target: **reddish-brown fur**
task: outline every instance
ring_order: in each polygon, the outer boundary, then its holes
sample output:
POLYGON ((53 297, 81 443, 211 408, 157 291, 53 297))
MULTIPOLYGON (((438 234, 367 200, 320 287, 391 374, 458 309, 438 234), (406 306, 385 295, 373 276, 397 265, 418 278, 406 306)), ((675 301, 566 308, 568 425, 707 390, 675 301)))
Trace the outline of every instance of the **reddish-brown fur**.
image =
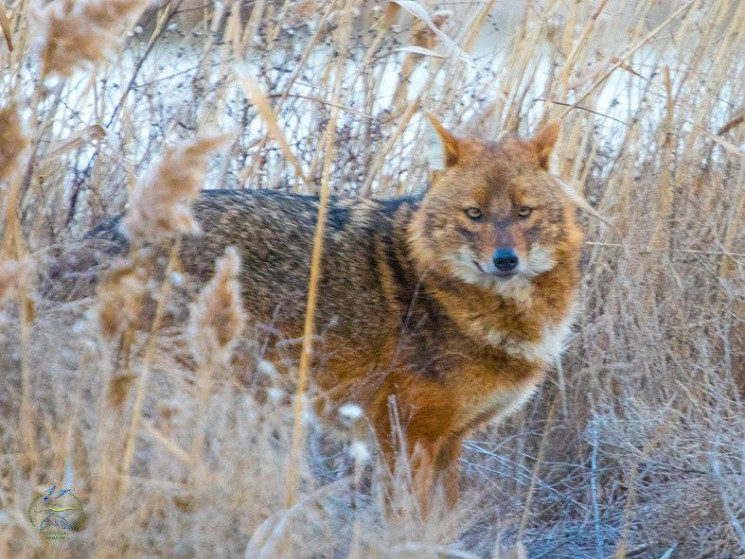
MULTIPOLYGON (((527 398, 558 354, 569 324, 579 282, 578 256, 582 237, 574 221, 574 207, 546 169, 559 127, 548 124, 530 142, 511 138, 498 143, 457 139, 432 120, 444 158, 433 174, 432 185, 422 197, 385 201, 332 199, 326 232, 316 327, 322 338, 315 380, 320 392, 317 409, 332 413, 341 403, 359 402, 372 425, 389 467, 395 467, 396 446, 392 413, 399 419, 422 508, 428 510, 433 488, 441 482, 450 501, 457 498, 458 466, 462 439, 489 420, 507 413, 527 398), (499 247, 514 249, 521 262, 517 277, 500 277, 492 267, 492 254, 499 247), (477 220, 469 216, 475 207, 482 213, 477 220)), ((304 308, 318 198, 254 191, 207 191, 195 209, 205 234, 185 241, 183 259, 186 269, 198 277, 209 278, 213 259, 229 245, 237 246, 243 257, 242 281, 244 304, 253 320, 270 325, 273 336, 295 338, 302 336, 304 308)))

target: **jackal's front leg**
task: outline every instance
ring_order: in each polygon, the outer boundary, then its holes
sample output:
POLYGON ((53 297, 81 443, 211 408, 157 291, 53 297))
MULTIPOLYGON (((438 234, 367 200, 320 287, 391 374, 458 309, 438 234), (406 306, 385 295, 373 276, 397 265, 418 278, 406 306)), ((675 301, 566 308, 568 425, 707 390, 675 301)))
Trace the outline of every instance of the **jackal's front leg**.
MULTIPOLYGON (((459 496, 461 439, 417 440, 407 437, 406 449, 400 449, 396 452, 390 449, 383 452, 388 472, 388 491, 394 490, 395 486, 389 482, 403 473, 411 480, 413 494, 416 500, 421 518, 427 518, 435 505, 454 506, 459 496)), ((386 505, 390 506, 391 495, 386 505)))
POLYGON ((408 491, 401 492, 402 483, 409 487, 416 502, 419 515, 424 519, 428 516, 438 475, 436 468, 437 445, 432 443, 423 443, 419 441, 406 441, 407 437, 403 434, 404 444, 399 441, 388 444, 382 443, 383 437, 379 436, 385 469, 384 476, 384 498, 386 511, 389 516, 397 508, 393 505, 402 497, 408 497, 408 491))
POLYGON ((461 470, 459 461, 462 445, 462 438, 441 439, 433 442, 412 442, 414 450, 411 461, 412 469, 412 477, 418 502, 425 518, 436 505, 452 508, 458 501, 461 470))
POLYGON ((441 445, 435 466, 437 477, 433 489, 436 493, 441 487, 445 500, 445 504, 449 507, 453 507, 457 502, 460 492, 460 483, 461 475, 460 458, 462 450, 462 437, 453 437, 441 445))
MULTIPOLYGON (((420 513, 424 518, 430 513, 433 497, 442 486, 448 505, 457 501, 459 475, 458 462, 462 439, 449 437, 452 412, 447 396, 438 384, 429 382, 415 382, 409 377, 396 385, 398 389, 393 397, 379 398, 371 414, 377 438, 386 464, 388 481, 386 489, 389 493, 396 487, 392 481, 402 475, 411 480, 413 492, 419 506, 420 513)), ((385 505, 390 508, 392 498, 390 494, 385 505)))

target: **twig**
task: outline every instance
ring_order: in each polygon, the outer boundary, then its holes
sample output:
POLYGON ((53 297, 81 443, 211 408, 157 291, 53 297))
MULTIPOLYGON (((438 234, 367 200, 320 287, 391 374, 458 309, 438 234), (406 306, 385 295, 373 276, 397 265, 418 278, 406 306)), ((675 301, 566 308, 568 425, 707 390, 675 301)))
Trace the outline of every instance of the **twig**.
POLYGON ((742 520, 740 507, 742 507, 742 501, 738 501, 738 495, 731 495, 732 489, 726 485, 723 479, 721 462, 716 458, 716 448, 710 455, 711 472, 720 493, 724 509, 730 522, 730 525, 738 537, 740 545, 745 549, 745 525, 742 520), (734 507, 732 501, 735 501, 734 507))
MULTIPOLYGON (((692 254, 696 254, 710 256, 725 256, 733 258, 745 258, 745 253, 734 253, 726 251, 710 251, 691 249, 679 249, 671 248, 670 251, 692 254)), ((592 246, 598 246, 616 248, 623 248, 627 250, 632 248, 626 245, 618 243, 610 243, 590 241, 585 241, 584 244, 592 246)), ((658 252, 648 247, 637 247, 636 251, 649 253, 650 252, 658 252)))
POLYGON ((126 87, 109 120, 106 125, 107 130, 111 126, 118 114, 123 107, 130 92, 145 61, 153 49, 156 42, 167 28, 167 24, 179 8, 183 0, 179 0, 174 4, 173 2, 169 3, 164 14, 149 41, 144 53, 137 62, 133 74, 126 87))
POLYGON ((453 547, 440 545, 428 545, 415 542, 409 542, 398 544, 390 548, 386 555, 393 557, 400 555, 409 556, 413 555, 418 556, 428 556, 432 553, 443 557, 461 559, 479 559, 479 556, 466 551, 455 549, 453 547))
POLYGON ((725 134, 734 128, 745 122, 745 112, 741 112, 741 113, 731 119, 716 131, 716 136, 721 136, 725 134))
POLYGON ((540 468, 543 463, 547 445, 550 435, 550 427, 555 415, 556 407, 555 401, 550 405, 548 416, 545 423, 545 429, 542 434, 535 463, 534 465, 530 483, 524 505, 524 509, 518 531, 517 540, 522 541, 524 532, 527 526, 530 515, 532 501, 537 483, 539 479, 539 474, 540 468))
POLYGON ((676 542, 661 555, 659 559, 671 559, 678 546, 678 542, 676 542))
POLYGON ((602 531, 600 525, 600 513, 598 501, 598 485, 597 481, 598 475, 597 455, 598 451, 598 429, 597 425, 592 425, 591 429, 592 437, 591 463, 590 482, 590 489, 592 501, 594 527, 596 543, 596 547, 598 559, 602 559, 603 555, 603 543, 602 531))
POLYGON ((260 559, 277 557, 275 550, 276 546, 287 541, 285 533, 288 523, 307 506, 319 500, 329 494, 350 484, 352 478, 348 476, 322 486, 312 494, 307 496, 291 507, 277 511, 263 521, 253 533, 246 547, 244 559, 260 559))
MULTIPOLYGON (((300 94, 277 93, 268 95, 269 98, 296 98, 308 100, 333 107, 372 120, 377 119, 376 117, 348 106, 336 103, 313 96, 309 96, 300 94)), ((274 110, 278 110, 276 106, 274 110)))
MULTIPOLYGON (((632 548, 626 551, 625 558, 634 557, 646 551, 652 547, 653 543, 645 543, 632 548)), ((605 559, 612 559, 616 556, 609 556, 605 559)))
POLYGON ((586 111, 587 112, 613 120, 617 122, 626 126, 630 126, 631 125, 627 122, 618 118, 596 111, 587 107, 577 105, 573 105, 569 103, 562 102, 551 99, 537 98, 533 101, 540 101, 554 104, 566 107, 570 107, 586 111))
MULTIPOLYGON (((320 192, 320 200, 314 239, 302 344, 298 375, 297 388, 293 406, 294 416, 291 452, 287 483, 287 507, 295 505, 298 490, 300 450, 303 432, 303 421, 304 401, 313 346, 314 322, 320 276, 324 232, 330 194, 331 171, 336 152, 335 145, 338 114, 338 107, 333 106, 325 135, 325 147, 326 155, 323 168, 320 192)), ((343 14, 344 20, 340 23, 339 50, 344 51, 347 47, 350 29, 351 0, 347 0, 343 14)), ((337 60, 338 64, 333 91, 333 102, 337 105, 343 81, 345 57, 340 53, 337 60)))

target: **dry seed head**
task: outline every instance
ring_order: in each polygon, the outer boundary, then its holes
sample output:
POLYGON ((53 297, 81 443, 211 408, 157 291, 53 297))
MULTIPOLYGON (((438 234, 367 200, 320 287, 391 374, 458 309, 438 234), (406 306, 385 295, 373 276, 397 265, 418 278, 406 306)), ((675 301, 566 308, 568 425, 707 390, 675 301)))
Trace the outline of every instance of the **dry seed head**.
POLYGON ((356 464, 361 465, 367 462, 371 457, 369 449, 367 444, 362 441, 357 440, 352 442, 349 448, 349 453, 352 458, 356 464))
POLYGON ((115 340, 129 324, 135 322, 139 314, 143 297, 145 293, 145 284, 141 267, 134 266, 132 263, 125 261, 113 267, 105 275, 98 289, 98 303, 94 310, 98 328, 103 338, 109 341, 115 340))
POLYGON ((178 234, 198 234, 200 229, 192 214, 190 205, 203 189, 209 153, 227 143, 229 135, 219 135, 200 138, 169 149, 157 164, 151 170, 146 177, 135 186, 123 224, 125 234, 131 241, 143 241, 158 242, 178 234))
POLYGON ((71 75, 75 69, 83 65, 95 65, 104 59, 107 53, 123 42, 127 29, 149 4, 149 0, 55 0, 47 5, 36 9, 34 15, 38 23, 42 63, 42 75, 58 74, 65 77, 71 75))
MULTIPOLYGON (((411 45, 424 48, 430 50, 434 49, 438 42, 438 38, 434 30, 425 22, 417 18, 412 25, 410 43, 411 45)), ((451 17, 452 13, 448 11, 441 11, 435 13, 432 19, 432 22, 439 30, 445 25, 451 17)))
POLYGON ((234 247, 229 247, 221 258, 217 261, 215 275, 200 292, 196 302, 192 307, 189 328, 194 356, 200 366, 223 363, 229 359, 233 347, 245 324, 245 314, 241 306, 240 287, 237 278, 241 264, 239 253, 234 247))
POLYGON ((360 419, 364 414, 363 409, 358 405, 354 403, 346 403, 341 406, 338 410, 338 412, 345 422, 352 423, 360 419))
POLYGON ((8 106, 0 109, 0 180, 9 176, 15 169, 17 165, 19 157, 28 144, 28 138, 23 134, 21 123, 16 104, 12 104, 8 106))
POLYGON ((112 377, 109 383, 107 395, 108 402, 113 408, 118 409, 123 405, 127 398, 134 380, 138 378, 137 375, 127 374, 119 374, 119 375, 112 377))

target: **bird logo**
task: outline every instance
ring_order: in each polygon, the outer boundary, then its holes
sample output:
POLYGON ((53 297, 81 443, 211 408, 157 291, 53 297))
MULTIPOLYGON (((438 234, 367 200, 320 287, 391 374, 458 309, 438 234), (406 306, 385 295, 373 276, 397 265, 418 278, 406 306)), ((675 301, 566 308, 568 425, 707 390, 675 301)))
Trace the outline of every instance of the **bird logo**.
POLYGON ((53 485, 39 494, 29 505, 28 514, 31 524, 38 527, 46 539, 64 539, 73 528, 75 520, 83 511, 82 503, 74 494, 70 488, 57 490, 57 485, 53 485), (74 519, 73 515, 77 515, 74 519))

